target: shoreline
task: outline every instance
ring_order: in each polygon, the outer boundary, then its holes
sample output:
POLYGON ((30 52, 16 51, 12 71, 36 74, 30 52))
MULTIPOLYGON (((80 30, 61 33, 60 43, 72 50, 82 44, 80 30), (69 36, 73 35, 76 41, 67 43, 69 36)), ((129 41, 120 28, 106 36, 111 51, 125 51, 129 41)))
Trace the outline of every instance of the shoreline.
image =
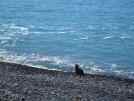
MULTIPOLYGON (((27 69, 27 67, 32 70, 36 70, 33 72, 39 71, 37 70, 42 71, 43 71, 44 74, 44 71, 47 72, 51 73, 50 72, 52 73, 55 72, 59 73, 60 71, 60 73, 71 74, 75 75, 73 70, 72 72, 71 72, 59 70, 57 69, 49 69, 46 67, 33 66, 33 65, 24 64, 13 62, 4 61, 0 61, 0 64, 8 65, 15 66, 14 69, 16 68, 16 69, 20 68, 21 69, 27 69)), ((95 72, 97 73, 85 73, 85 75, 92 76, 102 77, 111 78, 119 80, 123 80, 130 81, 134 82, 134 78, 130 78, 127 76, 118 75, 114 75, 114 73, 109 74, 107 73, 103 73, 97 72, 99 73, 95 72)))
POLYGON ((126 78, 122 78, 114 76, 110 76, 97 74, 87 74, 83 77, 76 76, 73 72, 67 72, 52 70, 50 70, 39 68, 34 67, 20 64, 5 62, 0 62, 0 101, 21 101, 22 98, 25 98, 26 101, 45 101, 43 100, 50 101, 77 101, 77 99, 82 99, 78 101, 91 101, 89 100, 96 101, 129 101, 127 100, 132 101, 134 100, 134 80, 126 78))

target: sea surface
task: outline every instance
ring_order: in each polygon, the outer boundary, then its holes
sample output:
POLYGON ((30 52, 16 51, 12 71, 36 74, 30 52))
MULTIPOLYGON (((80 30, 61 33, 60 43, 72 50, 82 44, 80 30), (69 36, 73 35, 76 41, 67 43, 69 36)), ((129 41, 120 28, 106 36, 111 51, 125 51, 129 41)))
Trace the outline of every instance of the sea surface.
POLYGON ((134 78, 134 0, 1 0, 0 3, 0 60, 3 61, 17 62, 18 63, 31 65, 43 68, 60 70, 67 71, 72 71, 75 63, 80 64, 81 68, 83 68, 85 72, 90 73, 102 73, 124 75, 129 77, 134 78))

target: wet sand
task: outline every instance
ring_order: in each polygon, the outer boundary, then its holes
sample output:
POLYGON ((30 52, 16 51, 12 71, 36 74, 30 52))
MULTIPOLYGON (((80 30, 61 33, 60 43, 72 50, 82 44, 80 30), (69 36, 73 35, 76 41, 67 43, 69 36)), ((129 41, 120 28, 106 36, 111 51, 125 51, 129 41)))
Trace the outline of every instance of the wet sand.
POLYGON ((87 74, 83 77, 76 76, 74 73, 70 73, 58 71, 41 69, 33 67, 17 64, 14 63, 0 62, 0 101, 134 101, 134 80, 129 79, 125 79, 112 76, 108 76, 96 75, 87 74))

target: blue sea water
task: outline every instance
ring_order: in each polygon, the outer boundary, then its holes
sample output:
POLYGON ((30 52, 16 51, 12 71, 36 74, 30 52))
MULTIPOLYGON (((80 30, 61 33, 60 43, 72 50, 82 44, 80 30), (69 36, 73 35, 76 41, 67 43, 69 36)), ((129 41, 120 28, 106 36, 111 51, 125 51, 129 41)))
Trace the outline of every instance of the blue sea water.
POLYGON ((134 28, 134 0, 69 0, 71 1, 65 0, 1 0, 0 3, 0 57, 1 61, 8 61, 15 62, 23 64, 28 64, 44 68, 53 69, 58 69, 66 71, 72 71, 72 68, 75 63, 79 63, 85 72, 92 73, 113 73, 121 75, 126 75, 132 77, 134 77, 134 28))

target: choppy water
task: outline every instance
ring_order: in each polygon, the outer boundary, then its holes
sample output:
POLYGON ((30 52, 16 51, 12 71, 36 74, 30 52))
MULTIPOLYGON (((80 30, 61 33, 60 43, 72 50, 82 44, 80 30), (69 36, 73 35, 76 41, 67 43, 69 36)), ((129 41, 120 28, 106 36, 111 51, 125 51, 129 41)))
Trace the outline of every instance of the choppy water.
POLYGON ((98 72, 113 73, 124 75, 127 75, 133 77, 134 71, 134 34, 134 0, 100 0, 102 1, 94 0, 52 0, 11 0, 1 0, 0 5, 0 56, 1 60, 10 61, 25 64, 30 64, 36 66, 46 67, 50 69, 59 69, 67 71, 71 71, 74 63, 80 63, 82 68, 87 72, 94 73, 98 72))

